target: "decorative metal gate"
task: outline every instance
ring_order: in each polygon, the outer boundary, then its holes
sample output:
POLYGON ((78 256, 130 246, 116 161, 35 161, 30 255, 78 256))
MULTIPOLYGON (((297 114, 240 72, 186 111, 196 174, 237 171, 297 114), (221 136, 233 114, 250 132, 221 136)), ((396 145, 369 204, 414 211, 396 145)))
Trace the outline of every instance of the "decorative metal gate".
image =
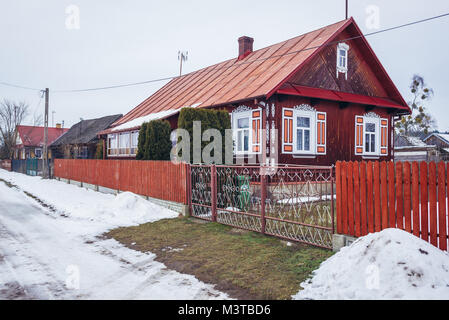
POLYGON ((190 202, 192 216, 203 219, 279 237, 284 239, 302 242, 325 248, 332 248, 332 235, 334 231, 334 180, 333 167, 289 166, 273 166, 267 167, 251 166, 191 165, 191 195, 190 202))

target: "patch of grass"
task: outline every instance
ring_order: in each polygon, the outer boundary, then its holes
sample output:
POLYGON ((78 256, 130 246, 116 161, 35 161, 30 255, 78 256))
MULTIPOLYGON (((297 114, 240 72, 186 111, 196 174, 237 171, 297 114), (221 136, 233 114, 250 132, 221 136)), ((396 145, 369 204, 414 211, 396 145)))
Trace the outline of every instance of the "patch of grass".
POLYGON ((300 287, 300 283, 307 278, 319 265, 323 261, 332 255, 331 251, 303 244, 296 244, 289 246, 279 239, 252 232, 236 230, 231 227, 216 223, 199 223, 193 218, 178 218, 162 220, 133 227, 118 228, 107 233, 106 236, 114 238, 130 248, 145 252, 150 251, 157 255, 156 260, 164 263, 170 268, 183 273, 191 274, 205 282, 215 284, 217 289, 228 293, 231 297, 247 299, 290 299, 291 295, 296 293, 300 287))

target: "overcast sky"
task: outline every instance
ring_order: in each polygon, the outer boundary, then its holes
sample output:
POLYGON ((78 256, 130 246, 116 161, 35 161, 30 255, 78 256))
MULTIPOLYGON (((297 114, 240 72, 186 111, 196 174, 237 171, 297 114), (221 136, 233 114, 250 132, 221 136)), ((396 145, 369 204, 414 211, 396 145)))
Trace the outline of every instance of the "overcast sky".
MULTIPOLYGON (((86 119, 127 112, 167 82, 161 82, 117 89, 76 93, 57 93, 52 90, 79 89, 143 81, 177 75, 179 71, 178 50, 186 50, 190 53, 183 69, 187 73, 237 56, 237 37, 245 35, 255 38, 254 49, 265 47, 344 19, 344 0, 275 0, 180 1, 42 0, 0 0, 0 38, 2 42, 0 53, 0 81, 35 88, 50 87, 50 126, 54 110, 54 123, 64 121, 66 128, 82 119, 86 119), (71 4, 79 8, 79 29, 67 28, 66 21, 73 22, 66 10, 71 4)), ((410 99, 408 86, 414 73, 422 75, 435 92, 435 98, 427 105, 437 121, 440 130, 449 130, 449 90, 448 86, 449 62, 449 16, 437 20, 369 37, 368 40, 389 74, 406 100, 410 99)), ((449 0, 396 0, 350 0, 349 13, 366 33, 449 12, 449 0), (373 5, 379 9, 379 29, 366 22, 369 15, 366 10, 373 5)), ((0 86, 0 98, 28 101, 33 110, 43 113, 44 105, 38 92, 0 86)))

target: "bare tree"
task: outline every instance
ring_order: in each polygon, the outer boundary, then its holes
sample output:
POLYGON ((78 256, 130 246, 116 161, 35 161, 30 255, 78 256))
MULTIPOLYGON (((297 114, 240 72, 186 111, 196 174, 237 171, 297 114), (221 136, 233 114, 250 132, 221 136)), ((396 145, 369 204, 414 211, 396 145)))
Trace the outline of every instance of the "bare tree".
POLYGON ((23 122, 27 116, 29 107, 27 103, 23 102, 16 102, 6 99, 0 102, 0 138, 2 146, 2 157, 12 158, 17 139, 18 134, 17 130, 17 126, 23 122))

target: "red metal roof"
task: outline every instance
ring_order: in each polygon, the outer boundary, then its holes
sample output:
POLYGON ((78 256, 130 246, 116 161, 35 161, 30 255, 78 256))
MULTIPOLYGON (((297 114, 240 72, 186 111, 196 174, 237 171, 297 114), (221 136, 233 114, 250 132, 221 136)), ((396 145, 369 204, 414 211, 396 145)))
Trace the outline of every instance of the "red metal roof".
POLYGON ((279 89, 276 92, 280 94, 294 95, 314 98, 318 98, 335 101, 355 103, 367 105, 372 105, 382 107, 386 107, 407 110, 408 112, 409 108, 391 100, 386 98, 374 97, 363 95, 331 90, 301 86, 288 83, 289 84, 285 84, 279 89))
MULTIPOLYGON (((19 136, 22 142, 22 146, 44 146, 44 127, 33 126, 19 125, 17 128, 19 136)), ((62 128, 48 127, 48 137, 47 146, 57 139, 61 135, 69 130, 68 128, 62 128)))
MULTIPOLYGON (((114 127, 146 115, 166 110, 177 109, 187 106, 206 107, 222 105, 258 98, 268 98, 278 90, 290 77, 315 56, 322 46, 330 42, 343 30, 351 24, 355 24, 353 17, 274 45, 254 51, 241 60, 237 57, 173 79, 168 83, 112 125, 114 127)), ((391 82, 396 92, 400 94, 391 82)), ((406 105, 402 98, 400 102, 406 105)))

